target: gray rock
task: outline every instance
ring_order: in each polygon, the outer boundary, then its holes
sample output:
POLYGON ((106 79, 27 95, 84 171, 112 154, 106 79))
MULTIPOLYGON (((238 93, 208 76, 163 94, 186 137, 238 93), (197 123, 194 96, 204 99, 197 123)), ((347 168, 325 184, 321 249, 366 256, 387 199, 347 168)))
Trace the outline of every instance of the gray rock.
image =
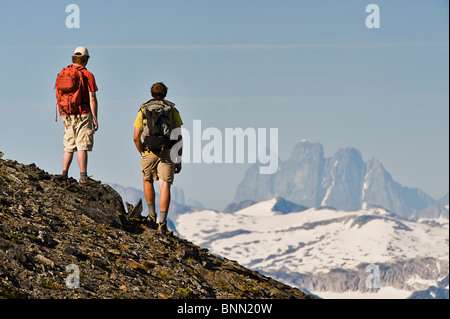
POLYGON ((141 217, 141 214, 143 210, 142 198, 141 200, 140 198, 137 204, 133 206, 128 203, 126 203, 128 210, 128 218, 135 218, 137 219, 141 217))
POLYGON ((52 268, 55 266, 55 263, 50 259, 40 254, 39 254, 34 257, 34 258, 36 261, 44 265, 48 266, 52 268))

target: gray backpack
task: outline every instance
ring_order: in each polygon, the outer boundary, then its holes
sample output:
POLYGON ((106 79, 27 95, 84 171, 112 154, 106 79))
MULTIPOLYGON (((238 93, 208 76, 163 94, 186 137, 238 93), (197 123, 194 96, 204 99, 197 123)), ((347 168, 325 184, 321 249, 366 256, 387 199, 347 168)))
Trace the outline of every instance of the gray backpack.
POLYGON ((142 112, 143 142, 143 151, 161 152, 166 149, 170 149, 176 141, 171 141, 170 136, 171 131, 169 123, 169 119, 174 108, 175 104, 169 101, 152 99, 141 105, 140 112, 142 112))

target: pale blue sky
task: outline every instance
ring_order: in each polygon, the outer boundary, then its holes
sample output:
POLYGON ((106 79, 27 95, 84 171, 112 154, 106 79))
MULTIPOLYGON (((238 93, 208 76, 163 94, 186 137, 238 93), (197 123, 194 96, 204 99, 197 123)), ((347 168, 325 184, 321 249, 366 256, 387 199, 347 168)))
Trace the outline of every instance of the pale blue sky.
MULTIPOLYGON (((284 161, 302 138, 323 144, 326 156, 332 156, 339 148, 352 147, 359 149, 366 161, 373 157, 379 159, 395 180, 406 186, 420 188, 435 198, 441 198, 449 189, 449 153, 448 0, 347 1, 225 0, 105 1, 16 1, 0 0, 0 148, 6 156, 24 163, 34 163, 50 173, 60 173, 62 150, 62 122, 55 123, 54 80, 61 68, 71 63, 70 58, 75 47, 82 45, 89 49, 91 57, 88 67, 95 75, 98 87, 100 130, 96 133, 94 151, 90 154, 88 172, 95 179, 140 188, 139 156, 132 141, 133 124, 139 105, 149 98, 149 88, 152 83, 163 80, 169 88, 168 98, 178 106, 187 129, 191 130, 194 119, 201 119, 203 128, 216 127, 222 130, 228 127, 279 128, 279 155, 284 161), (366 5, 374 3, 380 7, 381 29, 366 29, 366 5), (80 29, 66 29, 66 5, 76 3, 80 9, 80 29)), ((235 190, 249 164, 186 164, 175 182, 190 197, 203 202, 207 207, 221 209, 233 199, 235 190)), ((78 178, 78 165, 74 161, 69 174, 78 178)))

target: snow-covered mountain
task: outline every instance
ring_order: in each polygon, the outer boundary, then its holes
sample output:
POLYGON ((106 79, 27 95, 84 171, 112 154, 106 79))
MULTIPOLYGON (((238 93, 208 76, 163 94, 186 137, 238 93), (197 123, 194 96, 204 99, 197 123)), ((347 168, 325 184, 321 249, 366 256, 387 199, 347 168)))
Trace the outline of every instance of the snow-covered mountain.
POLYGON ((372 207, 354 211, 343 211, 330 208, 315 208, 303 210, 299 212, 285 212, 276 208, 282 200, 285 208, 287 201, 278 197, 257 203, 231 213, 227 213, 205 210, 179 215, 175 223, 178 233, 198 245, 209 248, 211 252, 227 258, 236 260, 241 264, 325 298, 334 297, 407 298, 416 291, 416 296, 424 295, 431 287, 440 288, 439 297, 446 293, 448 298, 448 276, 447 286, 442 288, 442 284, 449 272, 449 235, 448 218, 445 224, 412 222, 395 215, 381 208, 372 207), (373 288, 374 283, 379 283, 380 289, 373 288))
POLYGON ((364 162, 360 152, 353 148, 340 149, 332 158, 325 158, 322 144, 303 141, 296 145, 288 159, 284 162, 279 159, 279 170, 273 175, 263 175, 259 174, 258 166, 254 165, 248 169, 242 181, 236 189, 234 202, 240 202, 246 200, 257 202, 279 196, 296 203, 309 207, 329 206, 348 211, 352 211, 374 206, 380 206, 401 216, 415 220, 422 218, 449 218, 448 203, 448 195, 440 200, 436 200, 418 188, 412 188, 404 187, 395 181, 378 160, 374 159, 364 162))

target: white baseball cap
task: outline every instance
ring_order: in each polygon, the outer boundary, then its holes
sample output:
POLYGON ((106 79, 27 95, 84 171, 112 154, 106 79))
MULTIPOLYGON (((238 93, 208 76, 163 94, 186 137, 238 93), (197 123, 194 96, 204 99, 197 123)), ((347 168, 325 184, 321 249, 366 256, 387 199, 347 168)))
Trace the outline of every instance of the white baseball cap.
POLYGON ((89 54, 87 48, 80 46, 76 48, 74 52, 74 55, 78 55, 85 56, 89 57, 89 54))

